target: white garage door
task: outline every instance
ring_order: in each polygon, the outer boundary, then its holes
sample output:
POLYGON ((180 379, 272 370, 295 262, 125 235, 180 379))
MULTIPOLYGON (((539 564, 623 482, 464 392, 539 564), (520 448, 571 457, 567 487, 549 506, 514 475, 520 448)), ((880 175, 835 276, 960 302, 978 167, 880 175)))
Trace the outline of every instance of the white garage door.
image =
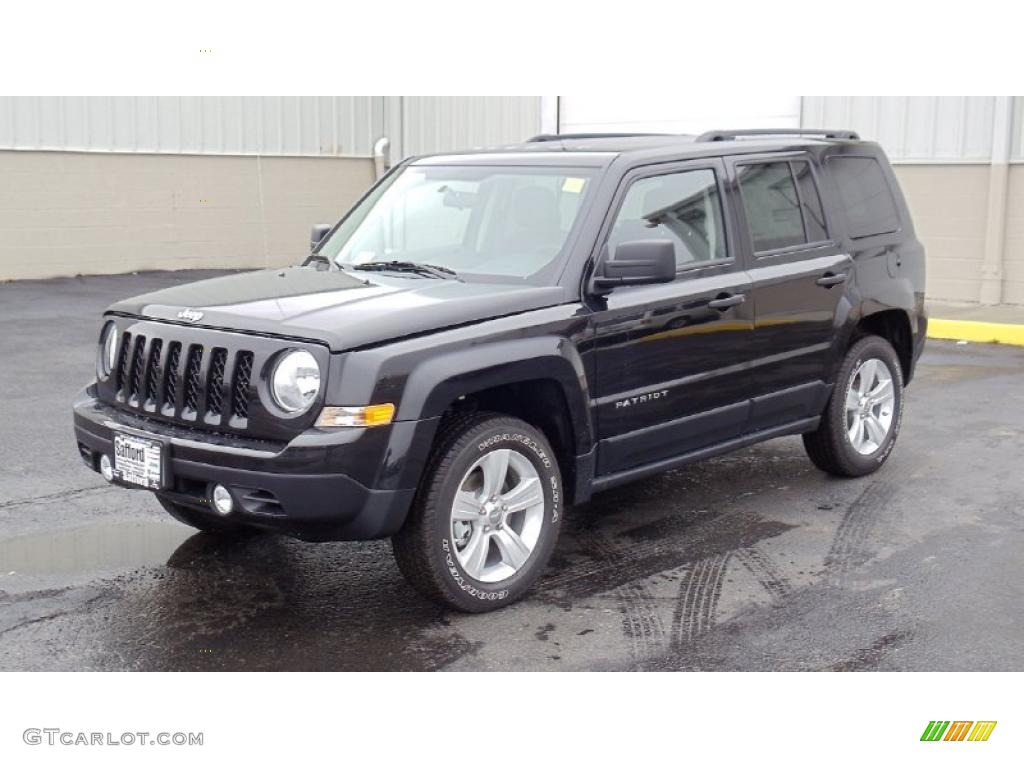
POLYGON ((642 95, 613 95, 563 96, 559 98, 559 129, 561 133, 590 132, 637 132, 700 133, 706 130, 725 128, 794 128, 800 125, 801 98, 797 96, 729 97, 642 95))

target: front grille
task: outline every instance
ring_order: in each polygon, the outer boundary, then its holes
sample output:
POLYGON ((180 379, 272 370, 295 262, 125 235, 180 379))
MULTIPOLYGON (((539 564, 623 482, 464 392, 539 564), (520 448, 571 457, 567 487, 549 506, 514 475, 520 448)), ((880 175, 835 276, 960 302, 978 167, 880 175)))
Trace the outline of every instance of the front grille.
POLYGON ((155 337, 153 331, 160 333, 163 327, 150 325, 146 334, 122 333, 115 372, 110 385, 110 396, 120 408, 148 413, 173 421, 225 427, 235 430, 246 430, 248 426, 250 386, 254 357, 253 351, 229 349, 226 345, 206 349, 203 345, 171 339, 155 337))

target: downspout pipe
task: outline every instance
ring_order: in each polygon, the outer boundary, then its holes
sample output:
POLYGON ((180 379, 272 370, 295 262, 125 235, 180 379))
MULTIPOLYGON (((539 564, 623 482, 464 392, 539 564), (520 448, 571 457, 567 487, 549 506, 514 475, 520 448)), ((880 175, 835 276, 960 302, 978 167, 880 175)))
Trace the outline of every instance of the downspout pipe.
POLYGON ((373 156, 376 179, 381 179, 390 169, 392 165, 390 154, 391 148, 390 140, 386 137, 382 137, 375 142, 373 149, 373 156))
POLYGON ((979 300, 982 305, 996 305, 1002 302, 1003 292, 1008 185, 1012 138, 1013 96, 996 96, 995 102, 986 225, 979 300))

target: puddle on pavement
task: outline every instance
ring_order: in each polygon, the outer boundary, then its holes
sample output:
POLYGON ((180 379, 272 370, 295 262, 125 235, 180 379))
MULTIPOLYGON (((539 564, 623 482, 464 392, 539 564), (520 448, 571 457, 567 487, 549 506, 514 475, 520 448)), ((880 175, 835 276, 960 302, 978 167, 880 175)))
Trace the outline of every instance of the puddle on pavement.
POLYGON ((111 521, 80 527, 57 530, 0 540, 0 589, 6 589, 27 578, 34 581, 73 576, 115 572, 139 567, 164 565, 175 550, 196 531, 176 524, 151 521, 111 521))

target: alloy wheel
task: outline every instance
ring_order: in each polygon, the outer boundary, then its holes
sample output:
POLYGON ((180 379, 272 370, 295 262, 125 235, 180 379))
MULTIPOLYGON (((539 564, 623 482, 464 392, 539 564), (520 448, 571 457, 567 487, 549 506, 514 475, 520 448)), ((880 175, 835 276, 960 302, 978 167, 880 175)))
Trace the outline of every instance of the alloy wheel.
POLYGON ((497 582, 511 577, 524 566, 536 547, 543 527, 545 500, 540 475, 532 463, 522 453, 509 449, 497 449, 479 458, 465 474, 460 483, 451 510, 451 533, 458 562, 470 577, 481 582, 497 582))
POLYGON ((895 405, 895 393, 891 371, 881 359, 872 358, 865 361, 855 370, 847 390, 845 405, 847 433, 851 444, 857 452, 863 455, 870 455, 882 446, 891 429, 895 405))

